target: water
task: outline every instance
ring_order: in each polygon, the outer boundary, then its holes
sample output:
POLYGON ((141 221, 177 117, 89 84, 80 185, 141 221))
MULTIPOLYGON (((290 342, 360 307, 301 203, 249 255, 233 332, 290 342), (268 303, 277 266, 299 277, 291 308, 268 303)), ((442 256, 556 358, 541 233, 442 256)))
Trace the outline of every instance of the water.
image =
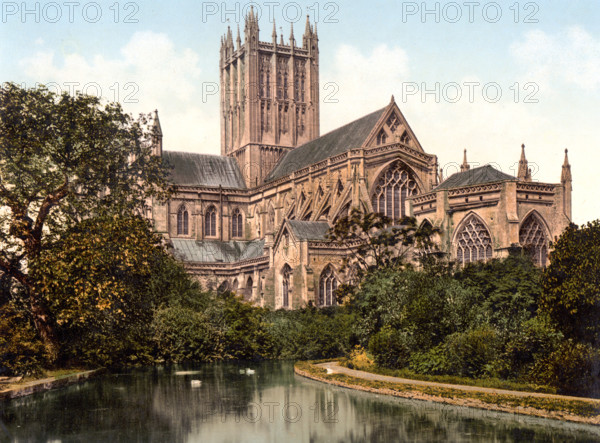
POLYGON ((267 362, 260 364, 209 364, 181 367, 156 367, 106 375, 81 384, 0 404, 0 441, 71 442, 290 442, 338 442, 447 441, 456 442, 569 441, 600 441, 600 428, 584 425, 577 425, 551 420, 381 396, 349 390, 311 381, 294 375, 292 363, 267 362), (255 369, 255 374, 245 372, 246 368, 255 369))

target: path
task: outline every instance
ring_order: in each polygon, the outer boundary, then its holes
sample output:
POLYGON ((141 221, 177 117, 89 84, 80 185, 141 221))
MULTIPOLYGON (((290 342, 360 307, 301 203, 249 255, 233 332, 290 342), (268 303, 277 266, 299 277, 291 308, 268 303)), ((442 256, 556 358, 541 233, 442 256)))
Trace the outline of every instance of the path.
POLYGON ((554 394, 519 391, 465 385, 452 384, 400 378, 400 377, 387 376, 368 372, 351 369, 346 367, 340 366, 338 362, 334 361, 315 365, 326 369, 335 373, 339 373, 354 377, 368 380, 389 382, 432 387, 455 389, 465 391, 478 392, 501 395, 509 395, 523 397, 537 397, 551 399, 571 400, 586 401, 594 403, 599 403, 600 399, 559 395, 554 394))

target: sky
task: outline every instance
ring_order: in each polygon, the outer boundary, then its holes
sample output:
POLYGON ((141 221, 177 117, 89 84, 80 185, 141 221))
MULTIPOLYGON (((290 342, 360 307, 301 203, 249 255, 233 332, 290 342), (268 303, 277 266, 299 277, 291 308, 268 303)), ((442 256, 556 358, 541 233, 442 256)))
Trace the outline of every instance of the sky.
POLYGON ((535 181, 559 183, 565 148, 568 152, 573 174, 573 222, 580 224, 600 218, 600 200, 595 195, 600 188, 600 1, 498 1, 419 2, 376 1, 365 3, 338 1, 281 1, 247 2, 196 1, 90 2, 82 1, 0 1, 0 82, 12 81, 30 87, 42 82, 57 91, 81 91, 121 102, 125 110, 135 115, 159 109, 165 149, 214 154, 220 153, 218 71, 220 39, 230 25, 235 35, 251 5, 260 16, 260 40, 270 42, 274 21, 286 44, 293 24, 296 41, 301 41, 307 14, 318 29, 320 58, 321 135, 388 104, 392 94, 426 152, 437 155, 446 176, 455 172, 466 148, 472 167, 490 164, 507 173, 515 175, 523 142, 535 181))

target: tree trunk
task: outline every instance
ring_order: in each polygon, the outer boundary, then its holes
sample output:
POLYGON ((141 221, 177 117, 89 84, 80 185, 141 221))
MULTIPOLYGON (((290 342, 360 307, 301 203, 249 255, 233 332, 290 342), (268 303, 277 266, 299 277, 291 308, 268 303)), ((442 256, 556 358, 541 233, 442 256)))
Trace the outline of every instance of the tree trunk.
POLYGON ((49 313, 45 305, 38 299, 33 288, 28 288, 31 313, 35 325, 41 338, 45 348, 48 360, 51 365, 55 364, 58 358, 59 346, 55 331, 50 319, 49 313))

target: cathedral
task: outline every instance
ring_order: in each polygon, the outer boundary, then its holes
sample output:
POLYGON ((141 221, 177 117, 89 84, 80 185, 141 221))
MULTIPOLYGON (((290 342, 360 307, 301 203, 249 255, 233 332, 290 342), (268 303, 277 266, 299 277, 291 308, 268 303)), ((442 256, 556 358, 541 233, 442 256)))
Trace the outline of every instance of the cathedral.
POLYGON ((243 42, 238 28, 235 42, 230 28, 220 42, 220 87, 221 156, 163 150, 160 122, 155 113, 153 152, 172 167, 171 179, 178 189, 167 203, 152 202, 149 214, 156 230, 167 238, 175 255, 205 288, 234 291, 250 302, 276 309, 296 309, 308 305, 329 306, 335 303, 334 291, 344 278, 338 271, 347 251, 326 240, 329 227, 355 207, 395 218, 410 216, 440 229, 434 240, 439 251, 462 264, 506 256, 512 248, 524 247, 540 267, 547 263, 550 244, 571 221, 572 178, 566 151, 560 183, 542 183, 532 180, 523 145, 516 178, 488 165, 470 169, 465 150, 461 169, 444 180, 435 155, 426 152, 394 100, 356 120, 321 136, 319 126, 319 53, 317 29, 307 20, 301 42, 295 40, 293 29, 287 43, 278 38, 274 24, 271 43, 260 41, 258 19, 251 9, 245 21, 243 42))

